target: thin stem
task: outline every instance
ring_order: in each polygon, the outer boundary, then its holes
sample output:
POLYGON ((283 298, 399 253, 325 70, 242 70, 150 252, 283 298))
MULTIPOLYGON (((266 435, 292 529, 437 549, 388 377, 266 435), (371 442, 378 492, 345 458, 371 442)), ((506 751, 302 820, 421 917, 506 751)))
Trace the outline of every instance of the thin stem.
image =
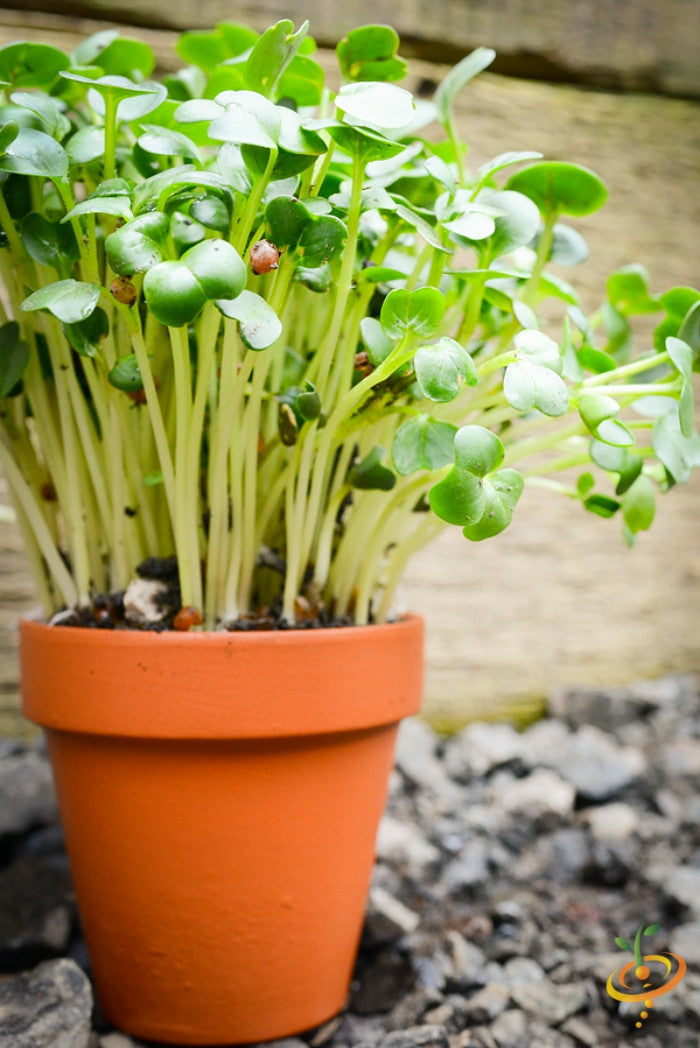
POLYGON ((168 328, 171 342, 175 387, 175 418, 176 424, 175 447, 175 517, 173 522, 180 583, 182 605, 202 609, 202 589, 199 547, 197 529, 199 494, 195 490, 195 504, 191 503, 192 487, 188 475, 192 385, 187 326, 168 328))
POLYGON ((75 581, 66 567, 62 557, 54 542, 40 508, 31 489, 25 480, 8 448, 0 440, 0 461, 9 486, 28 521, 35 539, 52 577, 61 593, 67 606, 74 607, 79 604, 80 592, 75 581))

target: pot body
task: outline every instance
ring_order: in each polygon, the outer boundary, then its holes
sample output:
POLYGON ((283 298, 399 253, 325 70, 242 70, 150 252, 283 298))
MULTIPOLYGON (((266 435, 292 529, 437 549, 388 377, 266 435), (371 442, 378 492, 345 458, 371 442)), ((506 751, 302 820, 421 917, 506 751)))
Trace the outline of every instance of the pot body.
POLYGON ((27 621, 21 624, 22 691, 25 714, 46 729, 73 879, 100 1003, 109 1021, 139 1038, 182 1044, 244 1043, 285 1037, 323 1022, 344 1006, 360 936, 379 820, 383 811, 398 722, 421 706, 423 622, 412 617, 382 626, 266 633, 161 634, 48 627, 27 621))

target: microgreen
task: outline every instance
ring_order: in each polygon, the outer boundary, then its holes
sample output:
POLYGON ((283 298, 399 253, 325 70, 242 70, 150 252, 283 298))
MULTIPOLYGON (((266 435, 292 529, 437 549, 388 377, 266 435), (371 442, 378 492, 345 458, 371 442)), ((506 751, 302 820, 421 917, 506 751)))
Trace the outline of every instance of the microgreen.
POLYGON ((524 492, 562 493, 599 518, 618 517, 628 544, 652 524, 657 493, 687 480, 700 458, 693 411, 692 374, 700 368, 700 292, 686 286, 656 293, 643 266, 631 265, 609 275, 600 308, 587 316, 574 285, 550 267, 582 265, 589 253, 583 234, 566 223, 598 210, 608 193, 598 174, 533 150, 504 151, 474 171, 458 127, 456 99, 495 58, 490 48, 477 48, 444 77, 431 104, 414 98, 400 83, 407 72, 395 30, 382 24, 355 28, 338 43, 339 89, 328 89, 307 28, 283 19, 262 34, 233 22, 183 34, 176 49, 186 67, 158 82, 151 49, 110 29, 87 38, 72 52, 19 40, 0 49, 0 274, 7 289, 0 333, 0 460, 13 495, 47 614, 65 606, 88 605, 94 592, 122 590, 145 557, 177 557, 182 603, 200 609, 209 629, 276 604, 291 625, 301 604, 364 622, 386 620, 407 558, 445 527, 459 527, 470 542, 489 539, 509 525, 524 492), (648 348, 635 349, 637 316, 657 318, 648 348), (430 120, 442 126, 444 142, 422 131, 430 120))

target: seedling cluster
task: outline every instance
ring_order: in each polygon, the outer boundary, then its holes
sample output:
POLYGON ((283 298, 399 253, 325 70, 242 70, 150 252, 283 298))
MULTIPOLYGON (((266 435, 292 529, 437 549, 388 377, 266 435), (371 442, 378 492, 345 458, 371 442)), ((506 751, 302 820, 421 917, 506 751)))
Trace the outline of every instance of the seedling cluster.
POLYGON ((447 526, 459 527, 470 541, 494 537, 509 524, 525 484, 555 489, 602 517, 620 515, 628 542, 653 522, 655 493, 687 479, 700 454, 694 427, 691 374, 700 350, 700 293, 685 286, 652 296, 642 267, 631 265, 608 278, 605 303, 588 317, 573 286, 547 268, 584 262, 586 243, 565 217, 587 215, 605 203, 606 188, 591 170, 532 152, 506 152, 474 171, 456 127, 452 105, 458 92, 493 60, 494 52, 480 47, 446 75, 429 104, 397 85, 407 72, 393 28, 376 25, 356 29, 337 45, 341 87, 330 91, 306 30, 283 19, 263 34, 226 21, 211 32, 185 32, 177 47, 185 68, 157 82, 150 48, 107 30, 84 40, 71 55, 44 44, 19 42, 0 47, 0 228, 0 268, 6 289, 0 333, 0 456, 47 611, 89 605, 95 594, 124 589, 144 558, 176 556, 186 622, 219 627, 277 604, 287 625, 330 611, 361 623, 386 620, 407 559, 447 526), (658 313, 653 343, 639 356, 632 348, 631 316, 658 313))

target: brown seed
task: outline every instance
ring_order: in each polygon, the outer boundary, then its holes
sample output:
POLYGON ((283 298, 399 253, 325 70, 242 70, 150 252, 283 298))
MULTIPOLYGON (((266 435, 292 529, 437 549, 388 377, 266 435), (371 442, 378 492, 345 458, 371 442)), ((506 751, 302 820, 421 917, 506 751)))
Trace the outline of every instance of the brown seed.
POLYGON ((188 606, 180 609, 173 620, 173 629, 180 631, 185 632, 196 626, 203 624, 203 618, 201 613, 196 607, 188 606))
POLYGON ((110 292, 117 301, 130 307, 136 302, 137 296, 136 288, 129 278, 124 276, 117 276, 112 282, 110 288, 110 292))
POLYGON ((257 275, 261 275, 278 268, 279 265, 280 253, 276 246, 266 239, 261 239, 252 245, 250 249, 250 263, 252 271, 257 275))
POLYGON ((278 423, 278 430, 282 443, 286 446, 293 446, 296 442, 298 434, 298 426, 294 412, 288 404, 283 402, 279 404, 278 423))
MULTIPOLYGON (((143 388, 126 393, 135 404, 140 405, 146 404, 147 400, 145 389, 143 388)), ((160 384, 158 378, 154 375, 154 385, 157 390, 160 384)))
POLYGON ((53 502, 57 501, 57 493, 52 481, 45 481, 40 487, 41 498, 48 502, 53 502))
POLYGON ((364 375, 370 374, 374 369, 372 364, 366 351, 360 351, 355 355, 354 365, 355 369, 364 375))

